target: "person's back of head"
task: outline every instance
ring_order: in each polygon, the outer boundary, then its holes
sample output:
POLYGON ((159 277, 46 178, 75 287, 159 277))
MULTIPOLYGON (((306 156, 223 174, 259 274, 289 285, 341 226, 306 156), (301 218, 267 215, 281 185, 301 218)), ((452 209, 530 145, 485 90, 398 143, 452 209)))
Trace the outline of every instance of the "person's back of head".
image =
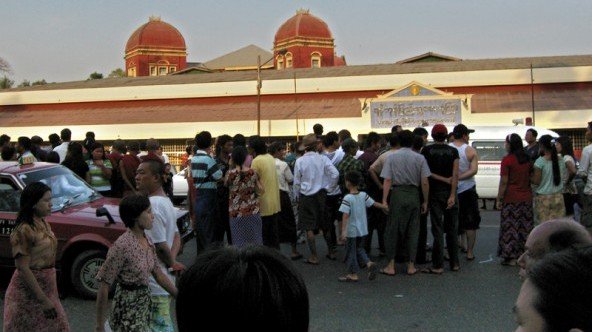
POLYGON ((392 134, 397 133, 399 133, 402 129, 403 128, 399 125, 394 125, 393 127, 392 125, 391 132, 392 134))
POLYGON ((318 137, 322 136, 324 129, 322 125, 318 123, 314 125, 313 126, 313 130, 314 134, 318 137))
POLYGON ((274 142, 269 146, 268 151, 270 154, 274 156, 279 152, 286 149, 286 145, 284 143, 277 141, 275 142, 274 142))
POLYGON ((140 150, 140 143, 137 141, 130 141, 127 146, 127 150, 131 152, 139 152, 140 150))
POLYGON ((369 148, 373 146, 373 144, 380 144, 381 138, 381 137, 378 133, 374 132, 370 132, 367 136, 365 142, 365 148, 369 148))
POLYGON ((127 151, 126 142, 120 139, 118 139, 113 142, 113 149, 122 154, 125 154, 127 151))
POLYGON ((334 131, 329 131, 322 139, 322 143, 325 148, 327 148, 332 146, 336 143, 334 142, 339 142, 339 135, 334 131))
POLYGON ((180 332, 193 331, 199 329, 229 331, 243 329, 258 331, 308 331, 309 321, 309 303, 307 290, 304 281, 291 262, 276 251, 262 246, 254 246, 241 249, 228 247, 206 251, 199 255, 194 264, 180 278, 178 288, 179 292, 176 301, 177 324, 180 332), (198 312, 199 318, 195 317, 198 312))
POLYGON ((565 250, 557 253, 549 254, 537 263, 528 274, 526 283, 530 283, 535 288, 535 292, 531 296, 532 305, 542 318, 544 322, 543 327, 545 331, 570 331, 578 329, 582 331, 592 331, 592 283, 592 246, 582 248, 565 250))
POLYGON ((246 139, 244 135, 240 134, 236 134, 232 139, 234 144, 234 146, 242 146, 246 147, 246 139))
POLYGON ((355 155, 358 149, 358 143, 354 140, 352 138, 348 138, 344 140, 342 144, 342 150, 347 154, 351 154, 355 155))
POLYGON ((60 144, 60 137, 58 134, 54 133, 53 133, 48 136, 48 139, 52 146, 52 148, 54 148, 60 144))
POLYGON ((47 155, 46 160, 46 162, 50 163, 54 163, 59 164, 60 162, 60 157, 58 153, 54 151, 50 151, 47 155))
POLYGON ((392 134, 388 134, 388 138, 389 144, 391 148, 396 148, 400 146, 399 133, 390 133, 392 134))
POLYGON ((16 150, 13 146, 9 145, 4 145, 0 153, 1 157, 3 161, 11 161, 16 160, 16 150))
POLYGON ((31 145, 32 145, 30 137, 22 136, 18 138, 18 145, 23 151, 27 151, 31 150, 31 145))
POLYGON ((203 131, 199 133, 198 133, 195 138, 195 142, 198 149, 203 150, 210 148, 212 144, 212 137, 209 131, 203 131))
POLYGON ((66 128, 63 128, 60 133, 60 137, 63 142, 70 142, 71 140, 71 136, 72 134, 70 129, 66 128))
POLYGON ((9 143, 11 139, 10 136, 6 135, 7 134, 3 134, 1 135, 0 136, 0 147, 1 147, 9 143))
POLYGON ((152 138, 150 138, 146 140, 146 150, 149 152, 156 152, 159 148, 160 147, 159 143, 156 139, 152 138))
POLYGON ((399 143, 401 147, 406 148, 410 148, 413 146, 413 142, 415 137, 411 131, 407 130, 403 130, 398 134, 399 138, 399 143))
POLYGON ((32 145, 34 145, 39 146, 43 144, 43 140, 40 136, 36 135, 35 135, 31 137, 31 141, 32 145))
POLYGON ((343 129, 338 132, 339 142, 342 142, 346 140, 344 139, 350 138, 352 137, 350 131, 346 129, 343 129))
POLYGON ((262 155, 267 153, 267 147, 264 140, 259 136, 255 135, 250 137, 248 142, 249 148, 253 149, 256 155, 262 155))
POLYGON ((415 129, 414 127, 413 134, 415 135, 427 138, 429 134, 427 130, 423 127, 416 127, 415 129))

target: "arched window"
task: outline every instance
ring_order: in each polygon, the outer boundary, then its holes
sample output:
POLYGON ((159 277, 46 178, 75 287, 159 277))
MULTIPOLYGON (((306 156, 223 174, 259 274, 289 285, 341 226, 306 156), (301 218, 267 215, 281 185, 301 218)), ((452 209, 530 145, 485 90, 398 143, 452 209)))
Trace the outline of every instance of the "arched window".
POLYGON ((293 66, 293 57, 291 52, 287 52, 285 56, 286 62, 286 68, 292 68, 293 66))
POLYGON ((279 70, 284 69, 284 57, 280 55, 279 54, 276 58, 276 68, 279 70))
POLYGON ((130 67, 132 68, 128 68, 127 76, 130 77, 136 77, 136 67, 130 67))
POLYGON ((318 52, 313 52, 311 55, 311 68, 320 68, 321 66, 321 54, 318 52))

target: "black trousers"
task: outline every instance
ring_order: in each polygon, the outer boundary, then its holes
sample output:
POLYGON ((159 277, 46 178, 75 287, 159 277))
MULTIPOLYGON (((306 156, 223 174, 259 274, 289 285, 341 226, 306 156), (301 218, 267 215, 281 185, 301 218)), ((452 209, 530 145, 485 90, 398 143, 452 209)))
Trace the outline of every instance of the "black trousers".
POLYGON ((325 199, 325 217, 321 229, 323 231, 323 235, 327 244, 330 255, 336 251, 337 243, 337 239, 335 225, 335 220, 338 220, 340 218, 339 207, 341 200, 341 195, 327 195, 325 199))
POLYGON ((277 221, 278 215, 277 213, 269 216, 261 216, 262 222, 262 232, 263 244, 268 247, 280 250, 279 242, 278 223, 277 221))

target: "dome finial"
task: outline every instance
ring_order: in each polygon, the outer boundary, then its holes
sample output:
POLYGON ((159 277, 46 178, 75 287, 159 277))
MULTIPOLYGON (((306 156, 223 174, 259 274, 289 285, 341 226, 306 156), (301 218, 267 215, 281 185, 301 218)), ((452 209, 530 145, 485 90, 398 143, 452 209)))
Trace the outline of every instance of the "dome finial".
POLYGON ((149 17, 149 21, 152 22, 157 21, 157 22, 161 21, 161 17, 159 16, 153 15, 149 17))
POLYGON ((302 9, 298 9, 296 13, 299 14, 310 14, 310 10, 309 9, 305 9, 301 8, 302 9))

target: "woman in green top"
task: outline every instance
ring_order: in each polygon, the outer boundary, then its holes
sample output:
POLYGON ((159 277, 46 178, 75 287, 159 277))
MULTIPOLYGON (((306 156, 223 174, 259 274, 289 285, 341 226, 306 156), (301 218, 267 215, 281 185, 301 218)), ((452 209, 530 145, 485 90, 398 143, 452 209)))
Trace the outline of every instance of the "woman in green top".
POLYGON ((539 186, 535 191, 535 224, 539 224, 545 221, 565 217, 565 208, 563 196, 563 188, 562 175, 566 173, 565 162, 558 155, 555 145, 554 139, 549 135, 543 135, 539 140, 541 156, 535 161, 534 168, 534 173, 532 177, 532 183, 539 186))
POLYGON ((87 162, 89 167, 89 171, 87 174, 87 182, 96 190, 105 196, 111 196, 111 187, 110 180, 112 173, 112 164, 106 156, 103 144, 96 142, 92 145, 91 158, 87 162))

